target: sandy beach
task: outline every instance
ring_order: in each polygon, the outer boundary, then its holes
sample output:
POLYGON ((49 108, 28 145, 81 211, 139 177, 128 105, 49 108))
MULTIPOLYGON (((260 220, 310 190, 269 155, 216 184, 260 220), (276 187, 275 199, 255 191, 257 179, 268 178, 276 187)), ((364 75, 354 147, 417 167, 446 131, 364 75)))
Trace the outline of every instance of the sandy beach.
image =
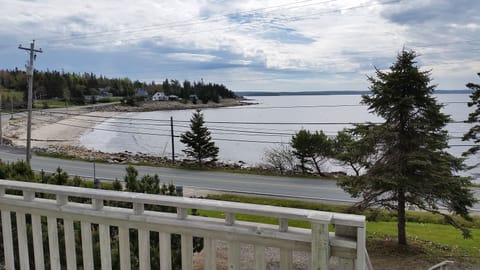
MULTIPOLYGON (((39 110, 32 112, 32 148, 55 149, 75 148, 76 150, 81 149, 80 139, 82 135, 88 132, 103 121, 113 116, 126 112, 133 112, 163 110, 173 110, 220 107, 237 106, 248 104, 244 101, 239 99, 226 99, 219 103, 197 104, 185 104, 177 102, 149 102, 137 107, 133 107, 117 105, 102 107, 76 107, 55 109, 39 110)), ((27 112, 17 114, 12 118, 2 123, 3 129, 3 137, 17 146, 25 146, 27 134, 27 112)))
MULTIPOLYGON (((80 137, 85 133, 95 127, 103 117, 107 118, 118 114, 118 112, 104 111, 92 111, 87 109, 73 110, 60 109, 58 110, 38 111, 32 112, 32 147, 41 148, 48 148, 57 145, 80 146, 80 137)), ((9 140, 15 145, 20 146, 25 146, 27 133, 27 119, 26 114, 17 115, 3 125, 3 137, 9 140)))

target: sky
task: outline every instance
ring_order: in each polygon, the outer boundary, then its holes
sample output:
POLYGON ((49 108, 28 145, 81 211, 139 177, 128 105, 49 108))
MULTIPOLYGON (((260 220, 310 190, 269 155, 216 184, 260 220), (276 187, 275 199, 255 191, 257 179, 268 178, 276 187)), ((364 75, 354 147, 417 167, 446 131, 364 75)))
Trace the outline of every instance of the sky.
POLYGON ((366 77, 375 75, 375 69, 387 70, 401 50, 415 50, 418 55, 418 66, 423 70, 431 70, 432 84, 436 84, 438 89, 464 89, 467 82, 478 83, 480 68, 480 0, 470 0, 186 0, 182 1, 136 0, 2 0, 0 11, 0 69, 25 68, 29 53, 18 49, 19 44, 26 47, 35 39, 35 48, 41 48, 43 52, 36 55, 35 69, 82 73, 86 72, 104 76, 159 83, 166 78, 172 79, 221 83, 235 91, 367 90, 370 85, 366 77))

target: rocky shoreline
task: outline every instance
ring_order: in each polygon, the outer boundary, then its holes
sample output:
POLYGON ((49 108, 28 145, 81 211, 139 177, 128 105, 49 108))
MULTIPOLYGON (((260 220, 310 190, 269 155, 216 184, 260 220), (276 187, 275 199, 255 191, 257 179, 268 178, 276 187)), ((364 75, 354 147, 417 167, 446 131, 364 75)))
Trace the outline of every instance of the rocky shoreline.
POLYGON ((119 104, 115 104, 110 106, 105 106, 98 109, 103 111, 118 112, 147 112, 151 111, 172 110, 202 109, 211 108, 232 107, 250 105, 257 104, 252 101, 244 98, 237 98, 235 99, 223 99, 217 103, 210 101, 208 103, 204 104, 200 102, 196 104, 190 103, 184 103, 177 101, 147 101, 142 103, 137 106, 127 106, 119 104))

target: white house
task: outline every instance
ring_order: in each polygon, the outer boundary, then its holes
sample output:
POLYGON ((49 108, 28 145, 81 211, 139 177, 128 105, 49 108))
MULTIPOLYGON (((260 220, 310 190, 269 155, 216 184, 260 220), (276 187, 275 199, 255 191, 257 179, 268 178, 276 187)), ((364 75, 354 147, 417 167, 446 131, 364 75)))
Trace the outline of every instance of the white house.
POLYGON ((156 92, 152 97, 152 101, 168 101, 169 98, 162 92, 156 92))

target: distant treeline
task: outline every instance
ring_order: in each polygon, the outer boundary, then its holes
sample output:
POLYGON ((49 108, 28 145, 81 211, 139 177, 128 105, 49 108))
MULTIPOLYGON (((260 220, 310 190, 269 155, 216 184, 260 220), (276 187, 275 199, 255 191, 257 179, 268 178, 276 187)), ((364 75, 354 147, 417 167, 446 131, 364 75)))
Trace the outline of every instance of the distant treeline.
MULTIPOLYGON (((226 98, 231 98, 235 97, 235 93, 221 84, 185 81, 181 83, 177 80, 166 80, 159 84, 154 82, 149 83, 137 81, 132 81, 128 78, 108 78, 102 75, 98 76, 92 73, 68 73, 56 71, 36 71, 34 73, 34 99, 47 99, 56 98, 69 100, 71 103, 83 104, 85 95, 94 96, 106 91, 110 93, 114 96, 127 97, 131 97, 136 95, 138 89, 143 89, 147 91, 150 96, 157 92, 163 92, 167 95, 175 95, 181 98, 189 98, 190 95, 197 95, 198 99, 204 102, 211 100, 218 101, 219 97, 226 98)), ((17 69, 11 70, 0 70, 0 89, 6 89, 25 92, 27 91, 27 77, 25 71, 17 69)))
MULTIPOLYGON (((288 92, 278 92, 272 91, 274 92, 262 91, 238 91, 234 93, 238 96, 290 96, 313 95, 360 95, 369 94, 371 91, 359 90, 328 90, 324 91, 310 91, 288 92)), ((473 92, 470 90, 435 90, 434 93, 437 94, 470 94, 473 92)))

